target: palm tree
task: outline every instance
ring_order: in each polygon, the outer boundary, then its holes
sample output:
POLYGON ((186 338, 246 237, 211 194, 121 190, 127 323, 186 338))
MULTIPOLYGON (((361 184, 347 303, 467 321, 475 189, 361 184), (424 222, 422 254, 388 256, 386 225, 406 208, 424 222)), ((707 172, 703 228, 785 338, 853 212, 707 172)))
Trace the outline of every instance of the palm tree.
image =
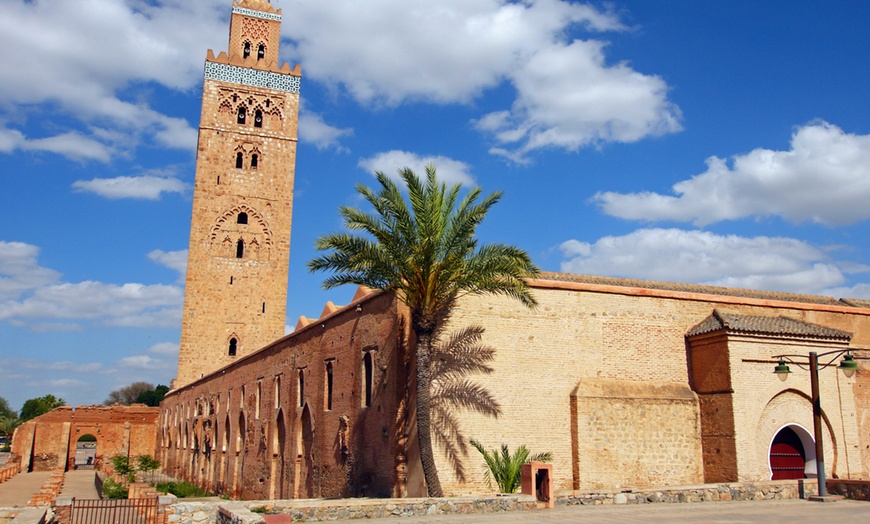
POLYGON ((377 192, 360 184, 356 189, 374 209, 374 215, 345 205, 339 211, 348 230, 367 234, 335 233, 321 237, 314 243, 317 249, 328 253, 309 262, 310 271, 323 270, 333 272, 322 284, 327 289, 346 284, 361 285, 394 293, 410 310, 412 329, 416 336, 416 415, 421 461, 429 496, 443 496, 432 449, 430 410, 431 357, 435 332, 458 297, 468 294, 496 294, 515 298, 530 308, 537 305, 524 278, 536 276, 539 271, 525 252, 515 247, 501 244, 479 245, 474 231, 501 196, 500 192, 490 194, 478 202, 482 189, 474 188, 460 201, 458 184, 450 187, 438 182, 434 165, 427 165, 425 183, 408 167, 398 171, 407 188, 409 207, 396 184, 382 173, 375 173, 381 189, 377 192))

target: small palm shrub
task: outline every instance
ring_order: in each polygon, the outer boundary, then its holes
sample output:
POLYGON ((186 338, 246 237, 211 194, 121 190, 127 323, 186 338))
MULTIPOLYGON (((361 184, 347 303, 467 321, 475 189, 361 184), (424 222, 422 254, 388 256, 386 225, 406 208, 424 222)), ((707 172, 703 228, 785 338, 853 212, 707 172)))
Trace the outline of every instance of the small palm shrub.
POLYGON ((507 445, 502 443, 500 451, 495 449, 487 451, 482 444, 474 439, 470 439, 470 443, 482 454, 487 467, 485 478, 491 487, 491 481, 495 481, 501 493, 515 493, 521 484, 521 465, 531 461, 546 462, 552 461, 552 453, 546 452, 532 455, 525 445, 520 445, 512 455, 507 445))

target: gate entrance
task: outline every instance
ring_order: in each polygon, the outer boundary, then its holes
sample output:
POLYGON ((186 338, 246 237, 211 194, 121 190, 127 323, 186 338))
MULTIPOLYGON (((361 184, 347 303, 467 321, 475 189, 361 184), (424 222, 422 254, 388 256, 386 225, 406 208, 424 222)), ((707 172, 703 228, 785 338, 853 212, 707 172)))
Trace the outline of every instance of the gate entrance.
POLYGON ((769 459, 772 475, 771 480, 794 479, 801 479, 806 478, 806 455, 803 443, 799 435, 790 427, 785 427, 775 436, 771 445, 769 459))

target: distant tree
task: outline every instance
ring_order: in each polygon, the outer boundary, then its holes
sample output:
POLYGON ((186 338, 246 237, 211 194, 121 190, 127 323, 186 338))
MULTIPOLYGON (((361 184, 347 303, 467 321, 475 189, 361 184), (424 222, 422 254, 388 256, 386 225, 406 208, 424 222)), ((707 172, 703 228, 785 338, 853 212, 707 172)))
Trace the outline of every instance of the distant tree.
POLYGON ((163 399, 165 395, 169 390, 169 387, 162 384, 151 390, 142 392, 136 399, 136 403, 141 403, 153 407, 157 407, 163 399))
POLYGON ((153 471, 160 467, 160 462, 149 455, 142 455, 137 457, 137 469, 144 473, 149 473, 150 477, 148 482, 153 482, 153 471))
POLYGON ((3 436, 9 438, 11 437, 14 431, 22 422, 17 416, 10 417, 0 416, 0 436, 3 436))
POLYGON ((0 417, 10 419, 18 419, 18 414, 16 411, 12 410, 8 402, 4 397, 0 397, 0 417))
POLYGON ((104 405, 115 405, 113 404, 129 405, 136 403, 138 398, 141 394, 155 389, 153 384, 142 381, 138 381, 114 391, 110 392, 108 398, 104 401, 104 405))
POLYGON ((26 400, 20 412, 20 418, 23 423, 36 417, 49 412, 58 407, 65 405, 65 401, 61 398, 58 398, 53 395, 49 394, 42 397, 26 400))

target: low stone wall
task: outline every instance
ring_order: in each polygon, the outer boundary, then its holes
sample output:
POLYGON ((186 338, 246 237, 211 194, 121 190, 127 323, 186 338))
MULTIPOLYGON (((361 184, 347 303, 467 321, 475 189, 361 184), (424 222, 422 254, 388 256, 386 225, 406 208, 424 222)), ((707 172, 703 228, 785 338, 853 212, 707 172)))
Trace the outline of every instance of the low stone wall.
MULTIPOLYGON (((189 524, 211 522, 221 524, 262 524, 268 521, 259 515, 288 515, 294 521, 332 521, 340 519, 356 519, 417 516, 443 514, 469 514, 538 509, 536 501, 529 495, 510 495, 484 498, 399 499, 282 500, 278 501, 240 501, 207 500, 180 502, 173 505, 169 523, 189 524)), ((556 504, 567 505, 637 504, 660 503, 684 503, 722 501, 804 499, 817 493, 817 482, 813 480, 788 480, 772 482, 709 484, 704 485, 627 490, 565 491, 556 493, 556 504)), ((847 481, 836 480, 827 482, 829 491, 836 494, 838 490, 849 490, 845 497, 860 500, 870 500, 870 481, 847 481)))
POLYGON ((19 473, 19 464, 15 463, 13 464, 9 464, 0 469, 0 483, 4 482, 8 480, 19 473))
POLYGON ((525 495, 509 495, 484 498, 400 499, 362 499, 257 501, 231 502, 221 501, 179 502, 173 506, 174 514, 168 521, 172 523, 189 524, 204 522, 214 522, 232 524, 256 524, 266 522, 253 511, 264 512, 268 515, 290 515, 293 521, 332 521, 340 519, 361 519, 452 514, 474 514, 537 509, 537 504, 533 497, 525 495))
POLYGON ((694 502, 756 500, 802 499, 817 494, 817 482, 813 480, 789 480, 772 482, 714 484, 690 486, 609 491, 561 492, 556 494, 557 504, 578 505, 670 503, 687 503, 694 502))
POLYGON ((840 495, 846 498, 854 500, 870 501, 870 481, 864 480, 848 480, 835 479, 826 481, 827 490, 830 495, 840 495))
POLYGON ((34 494, 28 503, 29 506, 34 506, 38 507, 45 506, 52 506, 55 500, 59 494, 62 488, 64 480, 64 470, 60 468, 52 471, 48 479, 43 485, 38 493, 34 494))

